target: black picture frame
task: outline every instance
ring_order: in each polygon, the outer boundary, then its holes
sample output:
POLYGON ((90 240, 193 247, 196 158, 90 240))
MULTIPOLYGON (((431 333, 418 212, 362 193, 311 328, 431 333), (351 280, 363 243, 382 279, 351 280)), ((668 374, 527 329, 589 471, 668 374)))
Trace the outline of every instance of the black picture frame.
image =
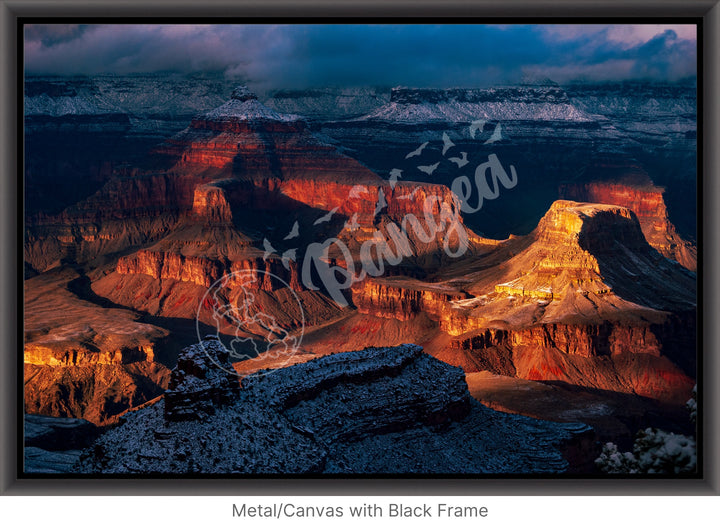
POLYGON ((550 1, 510 0, 500 3, 487 0, 438 2, 396 0, 335 3, 327 0, 246 2, 211 0, 199 4, 182 0, 167 2, 156 0, 93 3, 74 0, 28 2, 0 0, 0 23, 2 38, 2 125, 0 129, 0 159, 3 171, 0 187, 3 250, 0 283, 0 333, 4 346, 0 360, 0 457, 1 468, 0 492, 10 495, 190 495, 238 494, 275 495, 344 495, 406 493, 430 495, 549 495, 708 495, 720 493, 718 404, 718 391, 713 384, 720 382, 719 367, 714 354, 720 351, 720 335, 716 326, 720 313, 717 272, 720 265, 719 227, 720 181, 712 178, 720 173, 718 155, 720 115, 717 92, 720 85, 720 9, 718 0, 624 1, 550 1), (97 22, 150 20, 158 21, 203 20, 271 18, 278 21, 309 22, 313 19, 365 22, 380 18, 416 22, 472 18, 480 22, 653 22, 697 19, 698 23, 698 83, 702 96, 698 117, 698 131, 702 131, 698 174, 706 176, 701 187, 702 204, 698 206, 704 220, 698 225, 699 276, 702 280, 702 295, 699 299, 703 335, 699 343, 704 353, 702 371, 704 386, 699 385, 702 465, 702 479, 588 479, 568 478, 546 479, 281 479, 55 479, 19 478, 17 471, 18 445, 23 423, 17 407, 23 380, 16 378, 21 372, 22 317, 18 312, 22 295, 22 274, 18 267, 22 221, 19 205, 18 171, 22 162, 18 153, 18 124, 17 94, 21 90, 20 25, 28 21, 45 22, 62 18, 97 22))

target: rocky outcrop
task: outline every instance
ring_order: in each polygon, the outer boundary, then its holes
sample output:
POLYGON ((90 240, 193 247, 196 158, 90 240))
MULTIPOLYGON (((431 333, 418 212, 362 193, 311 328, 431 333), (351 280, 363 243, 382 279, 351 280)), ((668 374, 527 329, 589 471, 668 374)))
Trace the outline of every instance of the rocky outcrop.
POLYGON ((239 387, 239 379, 229 361, 229 353, 218 340, 207 340, 201 345, 191 346, 183 351, 178 357, 177 365, 171 373, 169 385, 164 394, 165 419, 171 421, 195 420, 201 419, 215 412, 215 408, 234 402, 237 398, 239 387))
POLYGON ((664 189, 647 183, 636 185, 622 183, 604 182, 593 182, 581 184, 566 184, 562 186, 560 192, 562 197, 576 201, 619 205, 627 208, 634 212, 637 216, 644 235, 649 244, 666 257, 676 261, 691 271, 695 271, 697 267, 697 251, 696 247, 679 236, 674 226, 669 220, 666 206, 663 197, 664 189))
POLYGON ((201 185, 195 188, 191 216, 197 219, 213 224, 232 224, 232 211, 228 201, 224 190, 220 187, 209 185, 201 185))
POLYGON ((427 355, 418 346, 407 345, 390 348, 376 348, 327 356, 294 366, 246 376, 236 401, 216 408, 201 420, 177 422, 163 418, 164 406, 158 403, 126 415, 121 425, 108 431, 80 461, 78 473, 229 473, 244 474, 333 473, 356 474, 389 473, 517 473, 562 472, 573 466, 564 458, 588 439, 591 455, 593 436, 587 425, 553 423, 491 411, 470 398, 462 372, 427 355))
MULTIPOLYGON (((243 388, 252 391, 259 386, 263 390, 272 390, 270 400, 285 410, 298 406, 301 402, 314 400, 323 393, 340 386, 367 384, 381 378, 395 377, 403 373, 406 367, 422 355, 422 347, 409 344, 391 348, 377 348, 363 350, 361 359, 359 352, 344 353, 315 359, 288 370, 277 370, 265 374, 261 372, 243 381, 243 388)), ((414 413, 405 411, 398 405, 394 405, 403 416, 409 416, 402 419, 384 419, 379 423, 390 425, 409 425, 417 422, 434 424, 464 418, 469 413, 469 404, 463 373, 456 368, 444 368, 445 376, 430 386, 423 373, 407 372, 407 385, 416 389, 418 394, 423 393, 425 397, 415 397, 416 403, 422 410, 414 413)), ((352 400, 360 402, 358 398, 352 400)))

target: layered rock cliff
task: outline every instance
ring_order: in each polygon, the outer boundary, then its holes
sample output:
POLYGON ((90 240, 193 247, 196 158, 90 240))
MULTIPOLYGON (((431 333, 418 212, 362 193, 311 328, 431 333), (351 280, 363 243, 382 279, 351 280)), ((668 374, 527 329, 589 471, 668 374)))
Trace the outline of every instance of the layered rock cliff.
POLYGON ((557 201, 530 236, 508 241, 483 258, 469 260, 439 282, 425 283, 399 278, 371 280, 353 290, 353 299, 360 312, 407 321, 423 313, 453 338, 446 347, 434 345, 432 354, 475 371, 479 369, 535 380, 562 380, 576 385, 642 395, 670 401, 683 401, 691 389, 695 373, 695 275, 661 256, 645 241, 636 215, 625 207, 557 201), (498 260, 496 254, 510 254, 510 258, 498 260))
MULTIPOLYGON (((25 242, 26 261, 37 271, 43 271, 62 262, 85 263, 144 244, 155 242, 192 224, 226 225, 240 230, 240 240, 258 245, 268 236, 268 213, 276 208, 296 211, 300 220, 307 218, 309 226, 325 212, 337 213, 339 222, 351 221, 371 230, 379 214, 398 221, 408 213, 423 219, 428 201, 430 213, 437 214, 442 205, 457 209, 456 201, 445 186, 408 183, 393 187, 362 165, 315 138, 302 120, 295 116, 278 113, 264 106, 246 88, 238 88, 227 103, 193 120, 190 126, 156 149, 151 170, 124 170, 92 196, 55 216, 37 215, 29 220, 25 242)), ((305 235, 305 241, 311 240, 313 235, 305 235)))
POLYGON ((666 257, 676 261, 691 271, 695 271, 697 267, 697 248, 680 237, 674 226, 669 220, 666 206, 663 198, 664 188, 656 187, 649 183, 642 183, 634 186, 630 183, 608 182, 592 182, 579 184, 566 184, 561 187, 560 194, 564 198, 576 201, 617 205, 625 207, 633 211, 638 217, 643 233, 649 244, 666 257))
MULTIPOLYGON (((380 245, 391 238, 391 231, 405 227, 405 255, 397 270, 434 269, 448 260, 442 248, 464 245, 469 249, 490 244, 462 226, 457 199, 446 186, 407 182, 390 184, 356 162, 314 138, 303 121, 294 116, 280 114, 262 105, 251 92, 241 86, 226 104, 194 120, 188 128, 157 149, 161 161, 173 163, 162 175, 168 182, 166 198, 158 200, 157 208, 176 206, 175 226, 142 249, 120 257, 114 271, 93 283, 93 291, 113 302, 158 315, 194 318, 204 290, 222 276, 237 270, 265 271, 285 280, 313 310, 308 322, 316 323, 338 314, 334 304, 320 292, 307 293, 298 277, 307 247, 336 237, 349 250, 349 256, 333 245, 327 251, 329 260, 346 267, 350 256, 358 266, 362 245, 369 244, 374 261, 380 245), (278 209, 289 213, 286 227, 278 225, 278 209), (456 219, 457 227, 451 227, 446 218, 456 219)), ((277 288, 268 274, 266 281, 255 288, 267 292, 277 288)))
POLYGON ((168 330, 141 322, 137 313, 122 309, 101 307, 77 296, 84 281, 75 271, 61 270, 33 277, 25 282, 24 395, 26 413, 84 418, 97 424, 111 423, 129 408, 143 403, 157 396, 169 378, 169 370, 155 358, 157 350, 167 340, 168 330))
MULTIPOLYGON (((496 412, 482 406, 470 397, 462 372, 423 353, 418 346, 406 345, 396 347, 337 354, 290 367, 246 377, 235 401, 225 404, 217 402, 211 411, 197 404, 203 419, 176 421, 163 404, 173 396, 169 391, 163 401, 124 416, 122 424, 99 437, 94 448, 83 455, 75 471, 85 473, 200 473, 272 474, 473 473, 558 473, 582 466, 588 455, 569 465, 570 449, 585 446, 592 456, 592 431, 584 424, 553 423, 496 412)), ((203 356, 204 348, 195 345, 185 356, 203 356)), ((206 389, 202 379, 197 379, 196 387, 206 389)), ((184 370, 178 366, 172 379, 184 370)), ((232 384, 226 380, 227 393, 232 384)))

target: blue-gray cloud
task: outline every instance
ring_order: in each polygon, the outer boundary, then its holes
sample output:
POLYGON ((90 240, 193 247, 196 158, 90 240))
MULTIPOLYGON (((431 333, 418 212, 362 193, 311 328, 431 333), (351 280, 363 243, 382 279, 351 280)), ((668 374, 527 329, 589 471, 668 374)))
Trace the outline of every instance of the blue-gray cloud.
POLYGON ((645 78, 671 80, 696 75, 696 40, 691 26, 610 25, 606 26, 492 25, 183 25, 33 25, 25 27, 25 69, 27 74, 48 74, 143 73, 165 71, 188 73, 213 71, 244 79, 258 86, 279 87, 300 87, 330 85, 405 85, 423 87, 480 86, 517 81, 525 76, 550 77, 560 82, 581 78, 595 80, 645 78))

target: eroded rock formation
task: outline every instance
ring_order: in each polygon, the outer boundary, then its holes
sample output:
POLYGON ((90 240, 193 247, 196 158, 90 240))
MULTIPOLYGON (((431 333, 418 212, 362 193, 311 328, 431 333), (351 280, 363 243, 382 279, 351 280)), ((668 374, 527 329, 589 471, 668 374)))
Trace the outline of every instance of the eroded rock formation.
POLYGON ((697 250, 694 245, 682 239, 668 218, 667 208, 663 199, 664 189, 647 182, 635 185, 630 183, 614 182, 593 182, 578 184, 566 184, 561 187, 561 194, 564 198, 577 201, 625 206, 637 215, 643 233, 649 244, 666 257, 676 261, 691 271, 695 271, 697 267, 697 250))
POLYGON ((201 344, 190 346, 179 355, 177 364, 171 375, 168 387, 164 394, 164 417, 170 421, 195 420, 201 419, 214 412, 217 407, 233 403, 237 398, 239 387, 239 379, 229 361, 229 354, 218 340, 207 340, 201 344))
MULTIPOLYGON (((549 422, 496 412, 484 407, 470 397, 463 372, 426 355, 418 346, 407 345, 339 354, 245 378, 236 401, 218 406, 201 421, 164 421, 162 401, 126 415, 121 425, 106 432, 82 458, 76 471, 99 473, 232 473, 244 474, 335 473, 352 474, 387 473, 538 473, 561 472, 582 464, 592 452, 594 436, 587 425, 549 422), (584 446, 591 451, 579 462, 568 464, 569 449, 584 446)), ((203 356, 199 345, 183 355, 193 367, 204 366, 207 362, 190 361, 189 357, 203 356)), ((231 382, 220 379, 231 394, 231 382)), ((165 402, 173 395, 167 391, 165 402)), ((196 384, 206 387, 200 378, 196 384)))
POLYGON ((461 364, 470 371, 483 370, 534 380, 562 380, 576 385, 636 394, 674 402, 686 401, 694 379, 695 275, 661 256, 646 242, 635 214, 625 207, 556 201, 532 234, 503 243, 494 254, 510 254, 507 260, 498 261, 492 253, 481 259, 469 260, 453 272, 457 275, 431 284, 403 278, 372 279, 353 290, 353 299, 361 312, 402 320, 413 319, 422 313, 437 323, 441 331, 450 335, 449 349, 435 346, 430 351, 442 359, 461 364))

